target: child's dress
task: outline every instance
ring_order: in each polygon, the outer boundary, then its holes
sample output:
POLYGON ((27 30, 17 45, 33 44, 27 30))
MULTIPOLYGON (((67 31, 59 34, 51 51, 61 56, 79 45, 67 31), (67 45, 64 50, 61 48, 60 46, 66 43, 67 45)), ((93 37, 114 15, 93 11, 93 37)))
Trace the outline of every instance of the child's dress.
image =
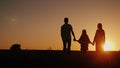
POLYGON ((91 43, 91 42, 87 34, 82 34, 79 40, 78 41, 81 45, 81 51, 87 51, 88 49, 88 44, 91 43))

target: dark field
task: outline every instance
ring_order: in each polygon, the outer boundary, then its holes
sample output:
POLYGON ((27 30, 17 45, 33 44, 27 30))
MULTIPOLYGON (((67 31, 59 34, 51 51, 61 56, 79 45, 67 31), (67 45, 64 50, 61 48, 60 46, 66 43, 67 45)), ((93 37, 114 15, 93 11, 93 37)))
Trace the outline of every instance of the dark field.
POLYGON ((68 54, 63 53, 62 51, 50 50, 22 50, 17 52, 16 50, 16 52, 8 50, 0 50, 0 66, 4 68, 26 68, 24 67, 29 68, 120 68, 120 52, 113 51, 109 52, 105 52, 101 54, 97 54, 97 53, 93 51, 89 51, 86 56, 82 56, 80 52, 81 51, 72 51, 70 55, 68 54))

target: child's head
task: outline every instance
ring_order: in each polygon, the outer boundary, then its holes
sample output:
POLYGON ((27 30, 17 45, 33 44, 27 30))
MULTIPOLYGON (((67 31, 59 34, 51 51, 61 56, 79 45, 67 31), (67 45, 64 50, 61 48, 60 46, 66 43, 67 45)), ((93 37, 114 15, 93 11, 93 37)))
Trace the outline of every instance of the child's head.
POLYGON ((85 29, 83 29, 82 32, 82 34, 87 34, 85 29))

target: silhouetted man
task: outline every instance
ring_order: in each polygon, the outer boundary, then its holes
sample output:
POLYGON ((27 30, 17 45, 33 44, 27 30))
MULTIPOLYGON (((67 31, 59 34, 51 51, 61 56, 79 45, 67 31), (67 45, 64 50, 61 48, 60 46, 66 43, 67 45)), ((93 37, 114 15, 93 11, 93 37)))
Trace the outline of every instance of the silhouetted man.
POLYGON ((96 51, 98 52, 102 52, 103 51, 103 47, 105 43, 105 32, 102 28, 102 24, 100 23, 99 22, 97 26, 98 30, 97 28, 96 33, 94 38, 93 45, 95 42, 96 46, 96 51))
POLYGON ((64 18, 64 24, 61 26, 61 37, 62 37, 62 41, 63 41, 63 51, 66 52, 67 49, 68 53, 70 53, 70 49, 71 49, 71 33, 73 36, 75 41, 75 37, 72 26, 70 24, 68 24, 68 18, 64 18), (67 45, 69 45, 67 46, 67 45), (68 47, 68 48, 67 48, 68 47))

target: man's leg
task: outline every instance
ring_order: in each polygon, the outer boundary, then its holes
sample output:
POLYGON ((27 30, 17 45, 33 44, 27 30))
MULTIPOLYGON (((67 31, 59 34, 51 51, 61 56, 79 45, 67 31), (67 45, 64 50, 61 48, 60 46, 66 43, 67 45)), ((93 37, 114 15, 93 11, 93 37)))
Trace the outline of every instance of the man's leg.
POLYGON ((71 47, 71 40, 69 40, 68 43, 68 52, 70 55, 71 47))
POLYGON ((63 41, 63 52, 66 52, 66 41, 63 41))

